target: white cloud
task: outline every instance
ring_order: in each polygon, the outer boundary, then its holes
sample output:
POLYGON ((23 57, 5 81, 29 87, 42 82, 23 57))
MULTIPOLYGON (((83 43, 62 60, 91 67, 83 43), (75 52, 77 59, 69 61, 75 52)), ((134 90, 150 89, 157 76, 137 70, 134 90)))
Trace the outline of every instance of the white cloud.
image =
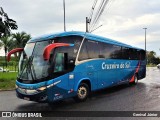
MULTIPOLYGON (((112 0, 106 9, 100 21, 104 25, 93 33, 111 38, 136 46, 144 48, 144 32, 143 27, 147 27, 147 44, 148 50, 155 50, 160 56, 160 53, 158 44, 160 44, 160 21, 159 23, 160 17, 160 0, 154 0, 150 1, 142 0, 112 0)), ((29 33, 33 36, 41 35, 43 34, 56 32, 63 31, 63 5, 62 1, 54 0, 14 0, 1 0, 1 5, 8 14, 11 17, 17 21, 19 27, 18 31, 25 31, 29 33)), ((81 0, 77 1, 73 0, 66 0, 66 23, 68 31, 76 30, 85 31, 85 17, 89 15, 93 1, 94 0, 81 0)))

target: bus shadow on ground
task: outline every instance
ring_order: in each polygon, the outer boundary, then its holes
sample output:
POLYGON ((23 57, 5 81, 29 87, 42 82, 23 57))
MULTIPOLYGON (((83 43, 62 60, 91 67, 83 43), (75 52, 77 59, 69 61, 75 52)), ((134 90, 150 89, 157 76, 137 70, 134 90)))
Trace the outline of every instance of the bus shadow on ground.
POLYGON ((107 88, 93 92, 91 94, 87 100, 87 101, 79 103, 74 102, 74 100, 70 98, 71 99, 68 99, 60 101, 50 104, 44 103, 28 102, 29 103, 19 105, 15 110, 16 111, 62 111, 75 109, 79 107, 89 103, 90 104, 97 104, 97 103, 93 101, 101 101, 101 99, 112 99, 113 97, 120 96, 121 98, 123 92, 129 92, 129 94, 135 91, 135 90, 138 91, 142 89, 146 89, 146 85, 143 83, 139 82, 135 87, 135 85, 131 85, 131 86, 127 84, 124 84, 108 88, 107 88))

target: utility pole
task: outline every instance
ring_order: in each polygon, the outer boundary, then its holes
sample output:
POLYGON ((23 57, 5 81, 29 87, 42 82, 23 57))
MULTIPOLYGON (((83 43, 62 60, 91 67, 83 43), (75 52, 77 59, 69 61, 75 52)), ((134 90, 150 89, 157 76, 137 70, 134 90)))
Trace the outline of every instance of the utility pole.
POLYGON ((88 27, 89 22, 90 24, 90 20, 87 16, 86 18, 86 32, 89 32, 88 27))
POLYGON ((66 31, 66 26, 65 13, 65 0, 63 0, 63 4, 64 14, 64 31, 66 31))
POLYGON ((146 45, 146 32, 147 28, 143 28, 145 31, 145 46, 146 58, 146 62, 148 62, 147 58, 147 54, 146 45))
POLYGON ((143 28, 145 31, 145 52, 146 50, 146 32, 147 28, 143 28))

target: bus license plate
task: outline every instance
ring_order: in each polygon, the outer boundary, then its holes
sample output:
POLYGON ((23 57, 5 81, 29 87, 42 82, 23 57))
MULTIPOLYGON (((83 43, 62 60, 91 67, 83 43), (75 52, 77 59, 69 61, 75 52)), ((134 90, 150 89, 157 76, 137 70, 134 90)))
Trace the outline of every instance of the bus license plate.
POLYGON ((30 101, 30 98, 26 97, 24 97, 24 100, 26 100, 30 101))

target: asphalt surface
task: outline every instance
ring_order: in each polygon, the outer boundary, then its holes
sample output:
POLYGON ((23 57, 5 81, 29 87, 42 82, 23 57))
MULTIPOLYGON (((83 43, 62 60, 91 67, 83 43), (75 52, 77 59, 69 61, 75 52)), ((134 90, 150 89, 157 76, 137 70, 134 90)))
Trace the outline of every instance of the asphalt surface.
MULTIPOLYGON (((92 94, 86 102, 81 103, 77 103, 75 102, 71 99, 65 100, 58 103, 53 104, 52 107, 45 103, 39 103, 28 101, 23 100, 16 98, 16 96, 15 91, 6 91, 0 92, 0 111, 160 111, 160 69, 154 68, 147 68, 147 75, 145 79, 139 81, 137 85, 136 86, 122 85, 110 88, 105 89, 92 93, 92 94)), ((158 119, 160 118, 142 118, 141 116, 141 119, 147 120, 145 119, 151 120, 158 119)), ((82 117, 78 119, 103 119, 101 118, 82 118, 82 117)), ((129 119, 135 119, 139 120, 139 118, 135 117, 137 118, 126 118, 129 119)), ((123 118, 111 118, 114 119, 119 119, 121 120, 123 118)), ((65 119, 60 117, 59 117, 55 119, 65 119)), ((64 118, 67 119, 76 119, 74 118, 64 118)), ((19 118, 15 118, 13 119, 17 119, 19 118)), ((47 118, 43 118, 41 119, 45 119, 47 118)), ((105 119, 107 118, 102 118, 105 119)))

